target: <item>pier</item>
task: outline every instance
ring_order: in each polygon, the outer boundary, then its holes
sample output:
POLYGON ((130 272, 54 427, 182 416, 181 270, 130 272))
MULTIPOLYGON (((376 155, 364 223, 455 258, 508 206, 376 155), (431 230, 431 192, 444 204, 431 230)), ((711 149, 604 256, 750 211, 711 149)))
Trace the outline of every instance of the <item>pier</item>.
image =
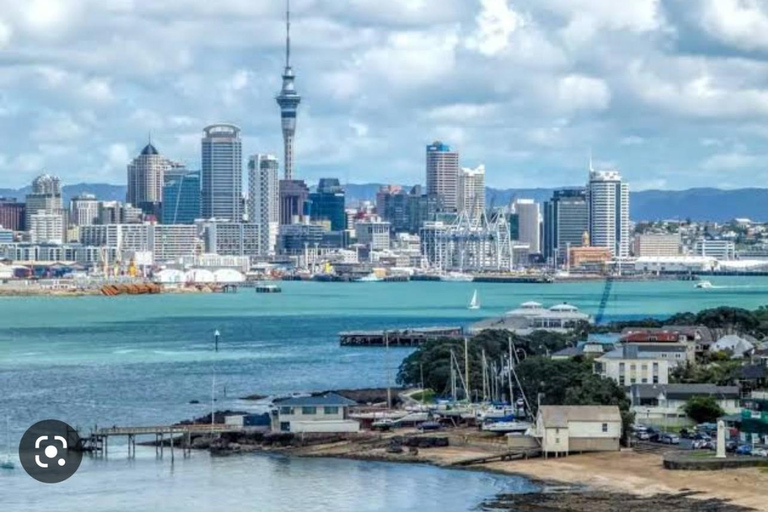
POLYGON ((340 346, 402 346, 413 347, 429 341, 448 338, 455 339, 463 339, 464 334, 462 327, 427 327, 423 328, 409 328, 386 330, 364 331, 348 331, 339 333, 340 346))
POLYGON ((174 446, 177 441, 185 457, 190 454, 192 445, 191 440, 193 434, 200 435, 210 434, 217 435, 224 433, 236 433, 244 430, 241 426, 221 424, 191 424, 187 425, 153 426, 127 427, 114 427, 97 429, 85 438, 81 438, 81 449, 103 456, 108 455, 110 437, 126 437, 128 442, 128 458, 135 458, 136 436, 155 436, 155 449, 158 456, 163 457, 165 448, 166 436, 169 444, 171 460, 174 461, 174 446))

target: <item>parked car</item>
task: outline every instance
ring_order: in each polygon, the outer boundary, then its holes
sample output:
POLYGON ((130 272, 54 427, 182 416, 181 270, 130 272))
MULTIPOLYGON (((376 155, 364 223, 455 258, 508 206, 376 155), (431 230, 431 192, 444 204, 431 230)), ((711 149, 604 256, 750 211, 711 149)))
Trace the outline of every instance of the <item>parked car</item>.
POLYGON ((653 442, 659 442, 659 438, 661 434, 662 433, 658 430, 652 427, 648 427, 647 432, 649 436, 649 440, 653 442))
POLYGON ((639 440, 650 440, 650 434, 646 431, 648 430, 642 430, 644 431, 639 431, 635 432, 635 437, 639 440))
POLYGON ((752 456, 763 457, 768 457, 768 449, 764 448, 756 448, 752 450, 751 454, 752 456))
POLYGON ((693 441, 711 441, 712 437, 709 435, 705 433, 697 433, 692 436, 693 441))
POLYGON ((736 451, 738 447, 738 443, 736 441, 730 440, 726 442, 726 452, 731 453, 735 452, 736 451))
POLYGON ((738 455, 751 455, 752 451, 752 446, 750 445, 741 445, 736 448, 735 453, 738 455))
POLYGON ((695 434, 694 432, 690 431, 684 428, 679 431, 679 435, 681 439, 693 439, 695 434))
POLYGON ((716 444, 710 440, 697 440, 692 442, 692 449, 701 449, 716 450, 716 444))
POLYGON ((659 442, 665 444, 676 445, 680 443, 680 437, 675 434, 664 433, 659 436, 659 442))

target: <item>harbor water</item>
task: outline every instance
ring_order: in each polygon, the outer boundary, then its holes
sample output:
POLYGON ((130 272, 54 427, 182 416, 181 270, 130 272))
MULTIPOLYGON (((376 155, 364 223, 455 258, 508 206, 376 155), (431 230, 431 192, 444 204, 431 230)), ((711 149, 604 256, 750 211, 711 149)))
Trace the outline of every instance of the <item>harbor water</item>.
MULTIPOLYGON (((266 394, 385 385, 410 349, 340 348, 337 333, 344 330, 463 325, 501 313, 531 299, 547 305, 566 302, 594 314, 604 289, 601 282, 543 284, 413 283, 337 283, 285 282, 282 294, 257 294, 246 288, 235 294, 207 294, 64 298, 40 297, 0 299, 0 414, 10 417, 12 447, 17 443, 26 428, 40 419, 61 419, 86 431, 94 425, 156 425, 207 414, 211 407, 211 379, 215 368, 217 409, 254 409, 254 404, 239 398, 252 393, 266 394), (476 288, 482 307, 479 311, 466 308, 476 288), (222 333, 218 354, 213 352, 213 331, 222 333)), ((313 504, 304 510, 469 510, 502 489, 524 489, 524 480, 421 467, 345 461, 288 459, 255 455, 217 459, 197 452, 188 460, 155 461, 153 449, 138 449, 136 460, 127 461, 119 446, 111 447, 109 461, 94 461, 86 457, 79 472, 67 482, 46 487, 46 493, 20 469, 0 474, 0 502, 12 504, 7 510, 71 510, 85 503, 93 511, 155 508, 161 502, 163 510, 214 510, 230 504, 261 510, 294 510, 297 502, 313 504)), ((768 303, 768 278, 722 278, 712 278, 713 288, 702 290, 684 281, 616 282, 605 319, 658 316, 724 305, 752 308, 768 303)), ((0 456, 5 454, 5 432, 0 433, 0 456)))

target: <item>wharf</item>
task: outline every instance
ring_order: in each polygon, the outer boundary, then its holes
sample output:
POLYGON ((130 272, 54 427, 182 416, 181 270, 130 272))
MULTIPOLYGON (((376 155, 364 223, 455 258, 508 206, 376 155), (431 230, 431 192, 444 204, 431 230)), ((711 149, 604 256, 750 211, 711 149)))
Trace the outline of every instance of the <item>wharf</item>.
POLYGON ((553 278, 549 276, 524 276, 490 275, 475 275, 473 281, 480 283, 505 283, 528 284, 550 284, 554 282, 553 278))
POLYGON ((444 338, 463 339, 464 334, 462 327, 427 327, 425 328, 410 328, 368 331, 348 331, 339 333, 340 346, 418 346, 425 342, 444 338))

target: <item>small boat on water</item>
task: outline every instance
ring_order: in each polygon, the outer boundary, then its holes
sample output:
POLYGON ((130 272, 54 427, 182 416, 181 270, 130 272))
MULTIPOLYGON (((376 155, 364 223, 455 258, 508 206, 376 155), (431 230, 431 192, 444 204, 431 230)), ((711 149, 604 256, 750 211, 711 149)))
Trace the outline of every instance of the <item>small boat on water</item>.
POLYGON ((372 273, 365 276, 353 279, 354 282, 378 282, 382 281, 382 278, 378 277, 375 273, 372 273))
POLYGON ((477 289, 476 291, 475 289, 471 300, 468 306, 468 309, 473 310, 479 310, 481 306, 479 301, 477 289))
POLYGON ((446 282, 472 282, 474 278, 472 275, 460 272, 448 272, 440 275, 440 280, 446 282))
POLYGON ((706 280, 701 280, 703 281, 700 281, 695 284, 695 288, 702 289, 709 289, 713 288, 713 286, 711 282, 706 280))

